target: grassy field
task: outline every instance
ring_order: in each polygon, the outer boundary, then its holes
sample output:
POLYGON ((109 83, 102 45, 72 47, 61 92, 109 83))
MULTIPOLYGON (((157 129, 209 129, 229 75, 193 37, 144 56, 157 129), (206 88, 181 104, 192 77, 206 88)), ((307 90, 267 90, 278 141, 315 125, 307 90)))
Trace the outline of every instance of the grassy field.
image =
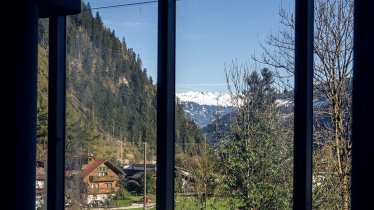
MULTIPOLYGON (((176 196, 176 198, 175 202, 176 206, 175 209, 178 210, 198 210, 202 209, 207 210, 224 210, 237 209, 238 207, 243 205, 243 204, 240 200, 235 198, 221 197, 209 197, 207 200, 206 206, 203 204, 199 203, 199 202, 195 197, 191 196, 176 196)), ((135 202, 139 201, 144 196, 130 196, 134 203, 135 202)), ((156 196, 151 194, 151 195, 148 196, 155 202, 156 200, 156 196)), ((137 209, 133 209, 136 210, 141 210, 144 208, 139 208, 137 209)), ((157 209, 154 207, 150 208, 147 209, 157 209)))
POLYGON ((236 209, 240 206, 242 206, 242 204, 239 199, 223 197, 209 197, 207 200, 206 205, 199 202, 195 197, 189 196, 177 196, 176 199, 176 210, 196 210, 200 209, 213 210, 225 210, 236 209))
MULTIPOLYGON (((133 202, 136 202, 143 198, 143 196, 130 196, 131 200, 133 200, 133 202)), ((150 194, 146 196, 151 198, 153 202, 156 202, 156 195, 152 194, 150 194)))

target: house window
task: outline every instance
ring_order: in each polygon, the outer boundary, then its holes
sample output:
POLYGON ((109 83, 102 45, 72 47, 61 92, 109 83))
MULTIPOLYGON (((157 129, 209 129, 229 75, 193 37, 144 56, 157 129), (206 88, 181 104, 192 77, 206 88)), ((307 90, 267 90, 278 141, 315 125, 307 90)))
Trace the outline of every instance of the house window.
POLYGON ((101 176, 107 176, 109 174, 106 172, 98 172, 98 175, 101 176))
POLYGON ((101 173, 104 174, 102 173, 107 173, 107 167, 103 166, 101 166, 97 168, 97 172, 98 170, 99 174, 101 173))
POLYGON ((108 174, 107 170, 108 172, 108 170, 106 166, 101 166, 97 168, 98 174, 100 176, 107 176, 108 174))
POLYGON ((112 188, 112 183, 105 183, 105 187, 108 188, 112 188))
POLYGON ((99 184, 97 183, 92 183, 91 186, 92 189, 98 189, 99 188, 99 184))

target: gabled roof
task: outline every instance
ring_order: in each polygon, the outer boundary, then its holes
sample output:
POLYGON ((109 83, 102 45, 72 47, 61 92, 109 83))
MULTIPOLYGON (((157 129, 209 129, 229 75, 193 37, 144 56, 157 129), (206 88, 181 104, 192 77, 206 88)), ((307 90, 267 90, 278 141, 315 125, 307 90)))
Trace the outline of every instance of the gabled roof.
POLYGON ((122 170, 114 165, 110 162, 106 160, 102 159, 95 159, 83 168, 81 172, 79 174, 80 177, 85 177, 102 164, 104 164, 115 173, 119 176, 124 174, 122 170))
POLYGON ((95 159, 83 168, 79 175, 81 177, 85 177, 94 170, 102 164, 106 162, 108 160, 100 159, 95 159))
POLYGON ((109 161, 107 161, 106 160, 105 165, 109 168, 115 173, 119 176, 122 175, 124 175, 124 171, 120 168, 113 164, 109 161))

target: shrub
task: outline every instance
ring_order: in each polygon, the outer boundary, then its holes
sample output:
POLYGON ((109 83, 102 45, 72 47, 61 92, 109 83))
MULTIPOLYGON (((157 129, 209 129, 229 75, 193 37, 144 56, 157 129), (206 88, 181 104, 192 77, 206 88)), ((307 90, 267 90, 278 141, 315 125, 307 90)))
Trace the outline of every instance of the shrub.
POLYGON ((131 202, 131 197, 129 192, 125 189, 124 188, 120 188, 113 198, 115 200, 130 200, 131 202))

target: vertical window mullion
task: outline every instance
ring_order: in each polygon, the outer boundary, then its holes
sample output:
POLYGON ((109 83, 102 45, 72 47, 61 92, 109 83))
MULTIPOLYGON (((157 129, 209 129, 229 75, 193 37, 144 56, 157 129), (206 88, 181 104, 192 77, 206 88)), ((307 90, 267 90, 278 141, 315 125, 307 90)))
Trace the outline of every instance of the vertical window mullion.
POLYGON ((296 13, 295 32, 295 93, 294 97, 295 102, 294 129, 294 193, 293 197, 294 201, 293 205, 293 209, 299 209, 310 210, 312 206, 312 130, 313 108, 313 38, 314 0, 296 0, 295 9, 296 13))
POLYGON ((374 184, 373 180, 374 174, 373 166, 374 160, 373 150, 374 146, 374 138, 373 125, 374 111, 372 103, 372 95, 374 91, 373 80, 374 76, 373 65, 374 34, 372 29, 374 26, 374 18, 368 18, 372 16, 374 5, 374 1, 364 1, 354 0, 354 58, 353 85, 352 108, 352 176, 351 192, 352 200, 351 204, 353 209, 366 209, 374 204, 372 203, 374 184))
POLYGON ((176 0, 158 0, 158 66, 157 89, 157 188, 156 192, 157 198, 157 209, 166 209, 164 210, 174 209, 174 178, 175 134, 174 128, 175 104, 175 48, 176 0))
POLYGON ((65 89, 66 54, 66 16, 59 16, 57 17, 51 17, 49 25, 49 71, 48 114, 48 165, 47 182, 48 180, 47 189, 47 205, 48 209, 63 210, 64 208, 64 185, 65 163, 65 100, 66 96, 65 89))
POLYGON ((4 11, 0 16, 2 21, 0 33, 0 84, 1 116, 0 120, 1 146, 1 151, 3 162, 3 167, 7 172, 1 174, 3 191, 2 196, 3 209, 7 205, 11 206, 11 209, 35 209, 36 161, 36 147, 37 93, 37 77, 38 59, 37 55, 38 49, 37 44, 38 36, 38 9, 35 1, 23 1, 21 2, 9 1, 6 5, 7 10, 17 10, 17 14, 10 16, 4 11))

